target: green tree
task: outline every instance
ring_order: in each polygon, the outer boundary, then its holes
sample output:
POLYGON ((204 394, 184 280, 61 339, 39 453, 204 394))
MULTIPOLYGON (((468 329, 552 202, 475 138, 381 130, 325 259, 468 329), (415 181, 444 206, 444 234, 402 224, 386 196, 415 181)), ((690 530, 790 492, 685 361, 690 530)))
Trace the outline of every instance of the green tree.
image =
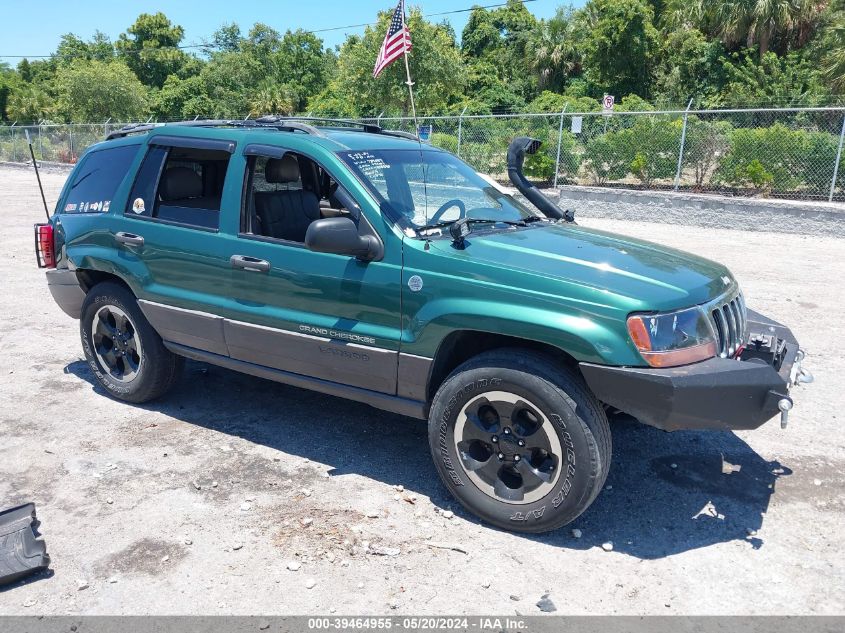
POLYGON ((7 107, 9 95, 13 88, 21 83, 21 81, 17 73, 5 62, 0 62, 0 120, 5 121, 8 119, 7 107))
POLYGON ((161 89, 154 94, 151 109, 152 114, 159 120, 179 120, 213 116, 216 111, 215 105, 207 93, 205 81, 200 74, 183 79, 175 75, 170 75, 161 89))
POLYGON ((54 111, 54 102, 50 95, 37 84, 22 83, 17 85, 10 91, 6 106, 6 111, 9 119, 23 123, 36 123, 44 119, 49 119, 54 111))
POLYGON ((554 17, 546 21, 542 21, 532 34, 529 49, 534 52, 530 62, 536 76, 539 88, 543 88, 562 91, 571 77, 579 76, 582 71, 583 57, 579 40, 582 35, 576 14, 571 8, 560 7, 554 17))
POLYGON ((214 117, 243 117, 252 111, 252 103, 254 96, 267 81, 267 71, 263 64, 252 55, 242 52, 228 52, 215 54, 199 75, 202 93, 206 96, 211 109, 203 114, 214 117))
POLYGON ((478 60, 492 64, 497 78, 509 86, 511 92, 517 93, 525 99, 533 98, 538 91, 536 83, 533 79, 532 60, 532 42, 535 38, 539 23, 523 3, 516 0, 509 0, 505 6, 490 10, 478 7, 474 8, 462 33, 462 53, 470 65, 478 60))
POLYGON ((249 101, 250 111, 251 116, 256 117, 268 114, 290 115, 295 113, 296 109, 295 100, 295 96, 282 85, 266 83, 259 86, 257 90, 251 94, 249 101))
POLYGON ((820 63, 820 73, 821 79, 829 84, 833 90, 840 94, 845 93, 845 0, 837 0, 831 4, 827 20, 828 25, 818 44, 820 63))
POLYGON ((757 105, 806 106, 820 105, 826 101, 829 94, 827 89, 817 81, 811 62, 793 52, 781 58, 772 52, 766 53, 758 63, 749 52, 742 54, 735 54, 723 61, 725 83, 721 92, 710 101, 710 105, 722 107, 745 107, 757 105))
POLYGON ((96 61, 80 61, 72 62, 56 79, 56 88, 59 94, 58 105, 59 112, 68 120, 75 122, 100 122, 109 119, 120 121, 136 120, 144 115, 147 109, 147 91, 128 66, 118 60, 107 63, 96 61))
POLYGON ((292 101, 292 111, 304 111, 309 97, 318 93, 326 87, 331 73, 331 65, 335 62, 333 54, 324 50, 322 40, 316 36, 300 29, 296 31, 287 31, 282 38, 277 56, 277 80, 292 101))
POLYGON ((712 97, 719 92, 725 81, 723 64, 725 51, 720 41, 708 39, 706 35, 696 28, 671 29, 665 36, 663 62, 658 69, 655 91, 663 101, 676 106, 686 105, 694 97, 699 104, 712 97))
POLYGON ((778 52, 784 53, 793 47, 801 47, 807 42, 817 27, 827 2, 814 0, 668 0, 666 23, 677 27, 684 24, 693 25, 722 40, 733 51, 742 47, 750 48, 758 45, 761 60, 773 45, 778 52))
MULTIPOLYGON (((324 91, 309 102, 308 108, 323 115, 343 115, 347 116, 366 115, 375 116, 382 112, 410 114, 410 102, 405 79, 405 66, 401 59, 390 66, 377 79, 372 76, 374 64, 386 32, 391 13, 380 13, 378 25, 366 28, 363 37, 349 37, 341 47, 337 59, 337 72, 324 91)), ((413 35, 413 50, 409 55, 409 64, 413 80, 417 109, 422 113, 432 113, 444 111, 463 96, 466 79, 466 72, 454 40, 454 33, 446 25, 427 22, 416 9, 412 9, 409 18, 409 27, 413 35)))
POLYGON ((108 61, 114 57, 115 53, 114 46, 108 36, 98 30, 90 41, 85 41, 72 33, 64 34, 53 56, 59 64, 68 64, 77 60, 89 60, 108 61))
POLYGON ((195 71, 197 62, 194 58, 178 48, 184 36, 184 30, 181 26, 175 25, 162 13, 152 14, 142 13, 127 31, 121 34, 115 46, 121 58, 143 84, 158 88, 162 86, 169 75, 173 74, 190 75, 195 71))
POLYGON ((652 22, 653 10, 645 0, 590 0, 585 9, 590 32, 584 42, 586 75, 596 97, 602 91, 617 95, 637 94, 643 97, 650 97, 652 79, 659 50, 658 33, 652 22))
POLYGON ((233 22, 222 25, 212 36, 211 42, 207 43, 206 48, 209 52, 232 52, 240 50, 243 42, 243 38, 239 25, 233 22))

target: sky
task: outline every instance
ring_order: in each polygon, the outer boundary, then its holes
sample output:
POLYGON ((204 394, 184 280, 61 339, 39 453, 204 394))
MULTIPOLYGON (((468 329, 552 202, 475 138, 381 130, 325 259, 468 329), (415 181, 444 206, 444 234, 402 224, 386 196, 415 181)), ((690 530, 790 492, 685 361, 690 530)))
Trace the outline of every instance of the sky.
MULTIPOLYGON (((204 0, 193 2, 172 0, 115 2, 111 0, 39 0, 35 5, 19 0, 0 0, 0 59, 14 66, 21 60, 15 56, 27 56, 33 59, 53 52, 63 34, 70 32, 86 40, 98 29, 114 40, 142 13, 164 12, 171 20, 185 29, 185 44, 203 43, 223 23, 237 22, 245 34, 253 23, 261 21, 282 32, 288 29, 316 30, 372 22, 378 11, 392 9, 397 0, 250 0, 243 2, 228 0, 204 0)), ((407 0, 407 6, 419 6, 427 14, 499 3, 505 0, 407 0)), ((525 5, 539 18, 551 18, 558 6, 571 3, 567 0, 535 0, 525 5)), ((362 27, 318 33, 328 47, 342 43, 347 34, 364 32, 362 27)), ((440 21, 445 17, 454 27, 459 37, 468 17, 468 12, 429 19, 440 21)), ((572 0, 575 6, 582 6, 585 0, 572 0)))

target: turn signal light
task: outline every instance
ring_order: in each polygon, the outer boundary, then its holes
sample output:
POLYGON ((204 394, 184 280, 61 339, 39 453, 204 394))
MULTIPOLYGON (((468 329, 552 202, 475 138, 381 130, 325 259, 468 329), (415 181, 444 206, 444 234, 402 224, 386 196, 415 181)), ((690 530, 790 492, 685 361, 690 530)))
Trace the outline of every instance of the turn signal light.
POLYGON ((690 364, 711 358, 717 355, 717 346, 714 331, 703 310, 699 306, 688 309, 665 313, 637 314, 630 315, 627 321, 628 332, 631 340, 646 363, 653 367, 672 367, 690 364))

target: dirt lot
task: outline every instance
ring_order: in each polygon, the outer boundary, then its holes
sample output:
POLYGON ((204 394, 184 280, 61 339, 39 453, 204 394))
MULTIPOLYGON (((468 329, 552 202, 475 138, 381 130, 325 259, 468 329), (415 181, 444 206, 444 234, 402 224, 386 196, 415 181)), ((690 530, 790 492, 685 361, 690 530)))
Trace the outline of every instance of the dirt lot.
MULTIPOLYGON (((845 465, 845 354, 838 328, 845 320, 845 240, 586 219, 582 222, 684 248, 727 263, 740 280, 753 307, 791 325, 806 349, 816 383, 800 390, 790 427, 782 432, 776 421, 751 433, 663 433, 629 421, 614 425, 613 467, 604 493, 576 524, 540 538, 513 535, 479 524, 447 496, 429 459, 424 424, 360 405, 190 362, 178 389, 162 401, 138 408, 106 398, 83 362, 76 323, 55 307, 33 257, 32 224, 44 218, 32 172, 0 168, 0 438, 0 507, 34 500, 53 562, 52 572, 0 592, 0 613, 86 614, 413 613, 538 613, 537 601, 547 593, 559 612, 577 614, 840 614, 845 612, 845 555, 843 548, 845 465)), ((65 175, 46 174, 47 198, 54 202, 65 175)))

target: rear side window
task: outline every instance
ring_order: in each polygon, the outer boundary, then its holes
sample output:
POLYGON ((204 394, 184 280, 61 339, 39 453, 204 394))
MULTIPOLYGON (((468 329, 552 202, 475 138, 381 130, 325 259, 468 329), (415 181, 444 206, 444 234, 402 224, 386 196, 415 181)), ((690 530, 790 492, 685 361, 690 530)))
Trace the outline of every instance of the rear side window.
POLYGON ((129 145, 98 150, 87 154, 75 171, 61 211, 68 213, 77 213, 106 212, 110 210, 112 198, 123 180, 126 176, 138 150, 139 145, 129 145))
POLYGON ((223 188, 231 154, 227 151, 176 147, 151 146, 143 162, 127 204, 126 215, 149 218, 182 225, 212 229, 218 229, 223 188))

